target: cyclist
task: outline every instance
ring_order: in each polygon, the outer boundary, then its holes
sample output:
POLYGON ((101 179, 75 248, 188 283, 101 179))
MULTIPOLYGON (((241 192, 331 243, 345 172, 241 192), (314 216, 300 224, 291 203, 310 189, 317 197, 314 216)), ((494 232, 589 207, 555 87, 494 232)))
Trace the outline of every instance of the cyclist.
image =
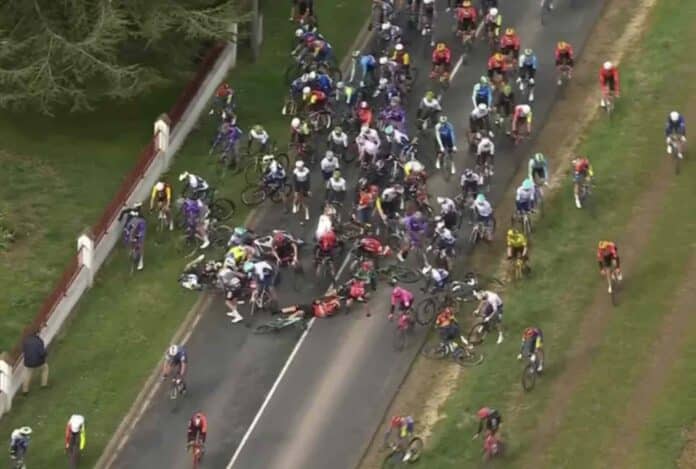
POLYGON ((528 241, 524 234, 515 228, 510 228, 507 233, 507 259, 510 260, 520 258, 526 261, 528 258, 528 241))
POLYGON ((375 204, 379 194, 378 192, 379 188, 377 186, 369 184, 365 178, 361 178, 359 181, 359 188, 355 208, 355 221, 361 224, 366 224, 370 222, 375 209, 375 204))
POLYGON ((458 215, 456 203, 451 198, 447 197, 437 197, 437 202, 440 207, 440 214, 445 227, 449 229, 453 229, 457 224, 458 215))
POLYGON ((433 246, 440 251, 440 254, 445 256, 437 259, 439 265, 443 265, 450 269, 452 268, 452 264, 451 259, 455 259, 455 250, 454 248, 457 240, 451 229, 447 228, 441 218, 442 217, 436 217, 437 224, 436 225, 433 236, 433 243, 427 247, 428 252, 433 246))
POLYGON ((142 216, 142 202, 136 202, 130 207, 124 207, 119 214, 118 219, 119 223, 124 217, 125 219, 124 227, 127 226, 129 221, 133 218, 142 216))
MULTIPOLYGON (((492 225, 493 219, 493 209, 490 203, 486 198, 484 194, 479 193, 474 200, 473 207, 478 223, 482 223, 484 226, 489 227, 492 225)), ((486 233, 489 240, 493 237, 488 233, 486 233)))
POLYGON ((333 93, 333 82, 330 76, 326 73, 311 71, 309 75, 310 86, 314 89, 318 89, 324 92, 327 96, 331 96, 333 93))
POLYGON ((406 216, 403 220, 407 236, 407 239, 397 255, 397 259, 402 262, 403 262, 411 249, 415 247, 420 246, 427 230, 427 222, 421 211, 417 211, 410 215, 406 216))
POLYGON ((542 372, 543 370, 544 359, 543 344, 543 334, 540 328, 534 327, 528 327, 523 331, 522 338, 522 342, 520 352, 517 357, 518 361, 525 357, 529 357, 535 355, 537 366, 537 372, 542 372))
POLYGON ((151 193, 149 207, 151 212, 155 206, 155 201, 157 204, 157 212, 161 211, 165 217, 170 231, 174 229, 173 218, 171 214, 172 188, 170 184, 164 181, 158 181, 153 187, 151 193))
POLYGON ((574 186, 574 196, 577 209, 582 207, 580 199, 580 187, 585 184, 589 184, 593 176, 593 170, 588 158, 579 156, 572 161, 574 186))
POLYGON ((182 379, 182 392, 186 392, 186 385, 184 381, 187 369, 187 349, 183 346, 171 345, 166 352, 162 370, 162 378, 166 379, 170 373, 174 370, 176 374, 182 379))
POLYGON ((197 441, 201 446, 201 454, 204 450, 203 447, 204 447, 207 435, 207 420, 206 415, 199 411, 194 414, 189 420, 187 428, 187 449, 190 449, 197 441))
POLYGON ((485 103, 481 103, 471 111, 469 118, 469 127, 470 141, 474 141, 473 136, 477 133, 484 135, 486 134, 493 138, 493 133, 491 129, 489 108, 485 103))
POLYGON ((404 45, 400 42, 395 45, 394 52, 390 60, 397 64, 397 73, 402 73, 406 79, 410 78, 410 55, 405 49, 404 45))
POLYGON ((331 229, 324 232, 318 239, 314 249, 314 260, 315 264, 319 263, 321 259, 326 258, 333 259, 338 243, 336 235, 332 229, 331 229))
MULTIPOLYGON (((250 278, 254 279, 257 284, 257 289, 252 294, 251 303, 255 302, 258 296, 264 289, 268 292, 274 302, 277 298, 273 287, 274 273, 273 267, 266 261, 260 261, 254 262, 250 261, 245 263, 243 267, 243 271, 250 278)), ((275 256, 275 249, 273 253, 275 256)))
POLYGON ((503 302, 499 295, 491 291, 484 291, 474 290, 475 297, 480 300, 479 305, 474 313, 483 317, 484 322, 494 321, 496 327, 498 331, 498 335, 497 344, 501 344, 503 341, 502 322, 503 318, 503 302))
POLYGON ((534 52, 531 48, 527 48, 519 58, 519 69, 517 81, 520 85, 520 90, 523 91, 526 83, 529 88, 529 101, 530 103, 534 101, 534 95, 535 77, 538 64, 537 58, 534 52))
POLYGON ((279 265, 285 265, 289 264, 293 265, 297 265, 298 259, 298 248, 297 243, 293 238, 283 231, 278 231, 273 234, 273 239, 271 243, 271 253, 279 265))
POLYGON ((502 16, 496 7, 491 7, 488 11, 484 18, 484 25, 486 32, 487 37, 493 36, 496 41, 499 36, 502 23, 502 16))
POLYGON ((272 159, 262 176, 262 184, 269 189, 280 190, 286 182, 287 176, 285 169, 282 164, 272 159))
MULTIPOLYGON (((605 240, 598 243, 597 258, 600 270, 600 275, 605 276, 609 275, 613 269, 614 270, 618 281, 622 281, 622 275, 620 265, 620 258, 619 258, 617 245, 614 242, 605 240)), ((611 293, 611 287, 609 287, 609 293, 611 293)))
POLYGON ((185 228, 191 231, 193 235, 202 242, 200 248, 204 249, 208 247, 210 243, 208 235, 209 217, 208 219, 209 210, 206 204, 201 200, 187 198, 184 201, 181 209, 184 216, 185 228))
POLYGON ((309 125, 306 121, 296 117, 291 120, 290 128, 291 126, 291 134, 290 139, 291 143, 300 147, 305 145, 309 143, 311 135, 311 130, 309 125))
MULTIPOLYGON (((435 2, 434 0, 422 0, 421 9, 421 15, 419 24, 429 26, 431 29, 434 28, 436 15, 435 2)), ((425 27, 421 35, 425 35, 425 27)), ((430 46, 433 46, 432 41, 430 46)))
POLYGON ((469 197, 469 196, 473 197, 473 195, 478 193, 482 184, 482 180, 480 176, 469 168, 464 170, 460 179, 460 187, 465 198, 466 201, 469 197))
POLYGON ((456 10, 455 15, 457 22, 457 29, 458 35, 464 35, 471 34, 476 30, 478 15, 476 8, 472 6, 471 0, 464 0, 456 10))
POLYGON ((380 217, 386 225, 388 219, 396 217, 403 202, 404 187, 398 184, 390 184, 382 191, 375 204, 375 206, 380 217))
POLYGON ((388 316, 389 321, 393 319, 395 309, 398 307, 400 314, 405 314, 411 309, 414 297, 411 292, 399 286, 395 286, 392 291, 390 299, 391 305, 390 312, 388 316))
POLYGON ((184 172, 179 175, 179 181, 184 183, 181 194, 183 196, 190 195, 191 198, 198 199, 206 199, 208 196, 210 187, 207 181, 201 177, 188 172, 184 172))
POLYGON ((340 126, 336 126, 329 134, 327 138, 328 146, 331 151, 335 153, 344 154, 347 152, 348 146, 348 135, 343 130, 340 126))
POLYGON ((69 419, 66 425, 65 432, 65 448, 68 452, 73 445, 78 445, 79 451, 83 451, 86 445, 86 441, 85 418, 81 415, 77 414, 73 414, 69 419))
POLYGON ((302 91, 302 97, 307 106, 308 111, 312 113, 316 112, 320 112, 326 110, 326 105, 328 101, 328 95, 323 91, 319 89, 313 89, 307 85, 302 91))
POLYGON ((137 267, 137 270, 142 270, 144 267, 144 246, 146 231, 146 226, 147 224, 145 218, 141 215, 133 217, 129 220, 124 228, 124 241, 128 250, 133 246, 137 246, 139 253, 139 259, 137 267))
POLYGON ((265 155, 266 154, 270 153, 270 137, 268 133, 263 126, 259 125, 255 125, 249 132, 249 136, 247 148, 248 153, 252 155, 252 147, 256 141, 258 145, 258 151, 265 155))
POLYGON ((532 179, 527 178, 522 181, 522 183, 516 190, 515 203, 517 212, 520 214, 527 214, 533 211, 535 200, 535 188, 532 179))
POLYGON ((333 52, 331 44, 327 41, 318 37, 316 37, 314 41, 311 45, 311 51, 315 61, 318 62, 330 62, 333 58, 333 52))
POLYGON ((512 115, 515 107, 515 97, 513 88, 509 83, 505 83, 502 87, 501 92, 497 96, 495 104, 496 118, 496 125, 501 126, 506 118, 512 115))
POLYGON ((386 126, 391 125, 405 132, 406 130, 406 110, 401 106, 399 97, 393 97, 390 102, 388 107, 381 112, 379 118, 386 126))
POLYGON ((572 73, 574 65, 574 51, 572 45, 564 41, 561 41, 557 43, 555 51, 555 64, 559 74, 557 82, 558 86, 562 85, 562 80, 560 74, 564 68, 567 69, 568 80, 572 78, 572 73))
POLYGON ((533 180, 535 184, 540 184, 543 182, 544 185, 548 185, 547 181, 549 176, 548 166, 547 161, 545 157, 542 153, 538 152, 533 155, 529 160, 528 165, 528 177, 533 180))
POLYGON ((531 135, 533 115, 531 107, 527 104, 516 105, 512 117, 512 129, 511 131, 514 136, 518 132, 521 125, 524 125, 526 130, 527 135, 531 135))
POLYGON ((330 150, 327 150, 324 157, 320 163, 320 167, 324 181, 328 188, 328 183, 334 172, 340 168, 340 163, 334 152, 330 150))
MULTIPOLYGON (((361 75, 360 86, 361 88, 366 86, 366 80, 369 78, 373 83, 376 82, 375 71, 377 64, 377 60, 374 55, 370 54, 366 54, 361 56, 360 55, 359 64, 360 62, 361 75)), ((359 56, 361 51, 354 51, 353 57, 359 56)))
POLYGON ((451 306, 446 306, 443 310, 439 312, 436 318, 435 323, 443 345, 453 350, 453 344, 460 336, 460 329, 454 312, 451 306))
POLYGON ((506 73, 505 60, 505 56, 499 52, 494 52, 489 58, 487 64, 488 78, 494 82, 494 84, 497 82, 505 82, 506 73))
POLYGON ((405 147, 410 143, 410 139, 406 133, 397 128, 390 124, 384 128, 384 132, 386 141, 390 144, 390 154, 394 156, 399 156, 402 152, 405 147))
POLYGON ((435 95, 433 91, 427 91, 424 96, 419 105, 417 112, 417 119, 422 119, 424 122, 423 126, 428 125, 424 123, 434 118, 438 113, 442 111, 441 103, 440 102, 435 95))
POLYGON ((304 220, 308 222, 310 218, 309 213, 309 204, 303 200, 310 196, 310 170, 305 165, 303 160, 297 160, 295 164, 295 169, 293 170, 294 180, 294 195, 292 211, 293 213, 297 213, 300 205, 304 207, 304 220))
POLYGON ((22 461, 27 453, 32 433, 32 429, 26 425, 12 431, 9 451, 11 459, 22 461))
POLYGON ((490 176, 494 176, 494 172, 493 165, 494 167, 495 146, 494 142, 486 135, 481 138, 478 144, 476 149, 476 153, 477 157, 476 164, 482 168, 484 167, 487 159, 489 163, 489 172, 490 176))
POLYGON ((435 78, 439 75, 443 79, 448 79, 451 65, 451 51, 444 42, 439 42, 436 46, 432 54, 432 69, 430 74, 430 78, 435 78))
POLYGON ((476 107, 480 104, 486 104, 489 108, 492 104, 493 100, 493 92, 489 83, 488 76, 482 75, 478 83, 474 85, 472 93, 472 102, 474 107, 476 107))
POLYGON ((341 176, 341 172, 339 170, 335 170, 332 176, 327 183, 327 196, 328 200, 341 202, 345 199, 346 189, 346 180, 341 176))
MULTIPOLYGON (((435 131, 436 141, 439 147, 439 151, 436 156, 436 169, 440 169, 443 156, 445 152, 452 153, 456 153, 457 149, 456 144, 456 139, 453 125, 448 120, 447 116, 441 115, 438 123, 435 127, 435 131)), ((454 174, 456 173, 454 161, 451 161, 451 173, 454 174)))
POLYGON ((235 104, 235 92, 229 83, 222 83, 217 87, 213 100, 213 105, 209 111, 209 115, 213 115, 217 112, 220 112, 224 120, 225 114, 234 110, 235 104))
POLYGON ((497 409, 486 407, 482 407, 477 413, 479 423, 477 432, 474 436, 474 440, 478 437, 484 429, 491 435, 495 435, 499 429, 502 419, 501 415, 497 409))
POLYGON ((374 116, 372 109, 367 101, 361 101, 358 106, 356 113, 357 121, 361 128, 366 126, 369 127, 373 124, 374 116))
POLYGON ((358 147, 358 157, 361 163, 363 162, 365 155, 369 155, 370 159, 368 162, 372 162, 376 160, 381 144, 378 132, 365 125, 362 128, 360 133, 355 140, 358 147))
MULTIPOLYGON (((385 442, 389 441, 393 434, 395 433, 397 439, 396 448, 405 449, 412 438, 413 439, 415 422, 412 416, 393 416, 390 422, 389 428, 385 435, 385 442)), ((407 463, 412 454, 407 450, 402 461, 407 463)))
POLYGON ((520 40, 514 28, 510 27, 505 30, 505 34, 501 37, 499 47, 503 55, 511 60, 511 64, 519 58, 520 46, 520 40))
POLYGON ((609 93, 613 93, 616 98, 620 98, 620 84, 618 68, 611 62, 607 61, 602 66, 599 73, 600 86, 602 93, 600 104, 602 108, 606 107, 607 103, 606 99, 609 93))
POLYGON ((679 159, 683 159, 683 145, 686 140, 686 126, 684 116, 676 111, 671 111, 668 116, 665 128, 665 132, 667 147, 667 153, 671 155, 672 151, 671 139, 673 135, 677 138, 676 142, 678 150, 678 154, 677 155, 679 159))

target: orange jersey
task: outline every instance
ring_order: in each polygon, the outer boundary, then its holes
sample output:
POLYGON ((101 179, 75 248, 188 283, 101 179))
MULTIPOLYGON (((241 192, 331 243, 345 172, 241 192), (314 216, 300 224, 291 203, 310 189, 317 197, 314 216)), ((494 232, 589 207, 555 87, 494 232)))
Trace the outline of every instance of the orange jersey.
POLYGON ((504 66, 504 59, 496 57, 497 53, 489 58, 487 66, 489 71, 490 70, 497 69, 502 69, 504 66))
POLYGON ((472 6, 467 7, 461 7, 456 10, 456 17, 458 22, 462 23, 466 21, 470 21, 474 23, 477 21, 477 10, 472 6))
POLYGON ((558 62, 561 58, 564 55, 571 60, 574 60, 574 52, 573 47, 569 44, 563 49, 559 49, 561 48, 556 47, 555 52, 555 60, 558 62))
POLYGON ((520 38, 515 34, 510 36, 506 35, 503 35, 500 40, 500 49, 512 48, 515 50, 520 50, 520 38))
POLYGON ((604 67, 600 68, 599 77, 600 83, 602 87, 605 87, 610 80, 613 81, 616 90, 618 91, 619 87, 619 73, 617 68, 615 67, 609 70, 605 70, 604 67))
POLYGON ((609 242, 603 249, 598 247, 597 254, 597 259, 600 261, 607 257, 610 257, 615 259, 618 258, 618 250, 616 245, 614 242, 609 242))
POLYGON ((435 50, 434 49, 432 56, 432 61, 435 62, 444 62, 448 64, 451 62, 451 52, 449 48, 447 48, 441 51, 435 50))

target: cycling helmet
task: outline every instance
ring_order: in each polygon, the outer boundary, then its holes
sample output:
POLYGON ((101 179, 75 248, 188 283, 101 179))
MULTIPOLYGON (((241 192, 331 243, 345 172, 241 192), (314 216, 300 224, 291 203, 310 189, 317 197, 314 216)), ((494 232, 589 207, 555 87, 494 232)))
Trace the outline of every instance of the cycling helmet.
POLYGON ((528 178, 524 180, 522 184, 522 188, 525 190, 529 190, 533 189, 534 185, 531 179, 528 178))
POLYGON ((332 150, 327 150, 325 154, 325 157, 330 159, 335 157, 335 155, 332 150))
POLYGON ((389 125, 384 128, 384 133, 387 135, 392 135, 394 132, 394 127, 391 125, 389 125))
POLYGON ((353 50, 352 57, 355 58, 356 58, 360 56, 361 52, 360 50, 355 50, 354 52, 353 50))
POLYGON ((389 81, 387 78, 380 78, 379 83, 380 87, 383 87, 387 85, 389 81))
POLYGON ((311 71, 308 75, 309 75, 309 80, 315 80, 317 77, 317 73, 315 71, 311 71))
POLYGON ((307 95, 311 93, 311 88, 309 86, 305 86, 302 91, 303 95, 307 95))
POLYGON ((254 125, 252 129, 254 132, 259 133, 263 132, 264 130, 263 126, 262 126, 258 124, 256 125, 254 125))
POLYGON ((341 172, 339 170, 335 170, 333 173, 332 177, 335 179, 339 179, 341 176, 341 172))
POLYGON ((196 425, 200 425, 203 415, 201 412, 197 412, 194 416, 193 418, 194 422, 196 425))
POLYGON ((486 198, 484 194, 480 193, 476 196, 476 199, 475 199, 477 203, 481 203, 486 201, 486 198))
MULTIPOLYGON (((443 197, 437 197, 437 203, 441 205, 442 204, 444 203, 446 199, 443 197)), ((436 216, 435 221, 439 221, 437 219, 441 217, 437 217, 436 216)))
POLYGON ((568 49, 568 43, 567 43, 564 41, 559 41, 557 44, 557 49, 560 50, 564 50, 568 49))
POLYGON ((304 30, 302 28, 298 28, 295 32, 295 35, 298 39, 300 37, 304 34, 304 30))
POLYGON ((525 56, 530 57, 534 54, 532 49, 530 48, 528 48, 524 50, 524 54, 525 56))
POLYGON ((676 122, 678 121, 680 116, 678 112, 676 111, 672 111, 669 115, 669 117, 672 122, 676 122))
POLYGON ((254 263, 249 261, 248 261, 244 263, 243 267, 243 271, 246 273, 248 273, 252 271, 254 267, 254 263))
POLYGON ((532 327, 527 327, 524 331, 524 333, 523 334, 525 339, 528 339, 532 337, 535 333, 535 329, 532 327))
POLYGON ((445 115, 441 115, 439 118, 439 122, 442 123, 446 123, 448 121, 448 117, 445 115))
POLYGON ((606 70, 608 71, 612 69, 613 67, 613 66, 612 62, 608 61, 606 61, 603 65, 604 70, 606 70))
POLYGON ((471 178, 472 175, 473 177, 473 172, 472 170, 467 168, 467 169, 464 170, 464 176, 467 178, 471 178))
POLYGON ((482 407, 477 413, 477 417, 480 419, 484 419, 488 417, 490 413, 490 409, 487 407, 482 407))
POLYGON ((464 0, 462 3, 462 7, 471 7, 471 5, 472 5, 470 0, 464 0))
POLYGON ((504 57, 502 53, 498 52, 494 54, 493 58, 497 61, 503 61, 504 59, 504 57))
POLYGON ((488 77, 484 76, 481 76, 480 80, 480 84, 485 85, 487 85, 489 82, 488 77))
POLYGON ((414 219, 418 220, 419 221, 423 219, 423 213, 420 211, 416 211, 413 215, 414 219))
POLYGON ((609 247, 610 243, 609 241, 603 240, 601 241, 599 241, 598 246, 599 250, 603 250, 609 247))
POLYGON ((369 104, 365 101, 361 101, 359 106, 360 106, 361 109, 367 109, 369 108, 369 104))
POLYGON ((505 31, 505 35, 507 36, 511 36, 515 34, 515 29, 513 28, 507 28, 505 31))
POLYGON ((338 81, 336 84, 336 88, 338 89, 342 89, 346 86, 345 85, 343 81, 338 81))
POLYGON ((386 65, 388 62, 388 58, 386 56, 382 56, 381 58, 380 56, 379 63, 382 65, 386 65))
POLYGON ((427 91, 425 94, 425 98, 428 100, 430 100, 434 99, 435 96, 433 91, 427 91))
POLYGON ((155 190, 159 192, 163 191, 165 188, 165 183, 160 181, 155 184, 155 190))
POLYGON ((397 428, 401 426, 404 419, 402 417, 398 416, 394 416, 391 420, 391 427, 393 428, 397 428))
POLYGON ((189 173, 188 172, 184 172, 179 175, 179 181, 183 181, 189 177, 189 173))
POLYGON ((333 131, 335 133, 340 134, 344 131, 342 131, 342 127, 338 126, 336 126, 333 131))
POLYGON ((392 26, 390 22, 383 22, 381 26, 382 31, 386 31, 390 30, 392 26))
POLYGON ((446 48, 447 47, 445 43, 441 42, 436 45, 436 49, 439 53, 439 51, 444 51, 446 48))
POLYGON ((134 209, 138 209, 142 207, 142 202, 135 202, 132 207, 134 209))
POLYGON ((510 238, 517 236, 518 232, 516 229, 512 228, 509 228, 507 232, 507 237, 510 238))
POLYGON ((525 104, 524 104, 519 108, 526 114, 527 114, 531 112, 531 108, 529 105, 525 104))
POLYGON ((494 17, 497 17, 498 13, 498 9, 494 7, 493 7, 489 9, 489 14, 494 17))
POLYGON ((433 3, 435 1, 433 0, 423 0, 424 4, 428 5, 433 3))
POLYGON ((478 110, 482 112, 488 110, 488 106, 484 103, 479 103, 477 107, 478 110))
POLYGON ((545 162, 545 158, 543 154, 539 152, 538 152, 533 157, 535 161, 541 163, 545 162))
POLYGON ((404 45, 402 43, 398 43, 397 45, 396 43, 395 50, 398 51, 403 51, 404 49, 404 45))
POLYGON ((295 167, 299 169, 303 168, 304 166, 304 161, 302 160, 297 160, 295 163, 295 167))
POLYGON ((24 426, 18 429, 19 433, 23 436, 28 436, 32 434, 32 430, 31 428, 27 426, 24 426))
POLYGON ((508 96, 512 93, 512 87, 509 83, 505 83, 502 90, 503 95, 508 96))
POLYGON ((296 117, 291 120, 291 127, 295 129, 299 128, 301 123, 300 119, 296 117))
POLYGON ((176 356, 179 350, 178 346, 176 345, 171 345, 168 350, 168 355, 169 357, 173 357, 176 356))

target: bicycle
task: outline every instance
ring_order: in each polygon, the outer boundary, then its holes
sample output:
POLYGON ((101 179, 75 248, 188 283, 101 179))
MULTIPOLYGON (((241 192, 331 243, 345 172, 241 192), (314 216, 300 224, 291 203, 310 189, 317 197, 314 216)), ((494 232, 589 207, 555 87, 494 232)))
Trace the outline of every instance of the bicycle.
POLYGON ((469 238, 470 247, 474 247, 479 241, 485 241, 490 242, 491 239, 495 230, 495 224, 496 226, 495 218, 493 218, 487 223, 481 221, 477 221, 474 225, 471 231, 469 238))
POLYGON ((592 184, 584 179, 579 185, 578 198, 581 207, 585 207, 588 205, 588 201, 592 193, 592 184))
POLYGON ((459 345, 456 340, 445 343, 442 341, 439 340, 425 345, 421 354, 430 359, 444 359, 448 358, 463 367, 471 367, 476 366, 482 363, 484 359, 483 354, 479 352, 470 344, 459 345))
POLYGON ((257 334, 276 333, 288 327, 295 327, 301 331, 304 331, 307 327, 306 323, 302 317, 295 315, 283 317, 278 317, 256 327, 253 332, 257 334))
POLYGON ((78 467, 81 456, 80 439, 81 441, 81 433, 71 433, 69 443, 66 452, 68 456, 69 467, 72 469, 77 469, 78 467))
POLYGON ((274 161, 281 165, 285 169, 289 169, 289 158, 287 154, 283 153, 277 153, 277 148, 274 144, 270 154, 256 153, 250 156, 252 160, 250 164, 248 164, 244 170, 245 180, 247 184, 252 184, 258 181, 261 176, 265 173, 272 162, 274 161))
POLYGON ((535 198, 534 196, 535 204, 534 208, 536 212, 539 213, 539 217, 543 217, 544 209, 544 195, 543 186, 545 185, 545 181, 534 176, 535 192, 535 198))
MULTIPOLYGON (((215 218, 218 220, 228 220, 233 216, 236 209, 236 205, 232 200, 225 198, 216 198, 216 188, 210 187, 207 191, 195 193, 184 193, 176 202, 176 207, 181 207, 185 196, 195 200, 200 199, 208 206, 211 218, 215 218)), ((175 225, 179 227, 183 226, 184 223, 182 211, 180 209, 175 215, 175 225)))
POLYGON ((336 275, 336 270, 334 261, 332 257, 328 255, 322 255, 315 259, 315 274, 317 278, 317 282, 323 283, 326 278, 331 282, 335 281, 336 275))
POLYGON ((443 176, 446 181, 449 181, 450 177, 456 173, 456 169, 453 160, 455 152, 453 148, 445 148, 445 151, 438 151, 436 155, 437 162, 441 164, 441 167, 443 172, 443 176))
POLYGON ((562 64, 557 67, 558 71, 558 78, 557 85, 563 88, 571 80, 571 76, 572 68, 569 64, 562 64))
POLYGON ((397 326, 395 330, 394 341, 393 345, 395 350, 400 352, 406 347, 407 341, 407 335, 413 332, 415 323, 410 310, 408 310, 400 313, 397 319, 397 326))
POLYGON ((393 443, 388 446, 390 451, 385 458, 382 467, 387 468, 395 467, 404 464, 410 464, 419 460, 424 444, 421 438, 417 437, 413 437, 405 446, 398 443, 393 443))
POLYGON ((614 90, 609 89, 604 97, 605 104, 604 109, 607 115, 611 120, 615 105, 615 98, 616 98, 614 90))
POLYGON ((195 441, 191 442, 187 445, 187 449, 192 452, 192 465, 193 469, 197 469, 199 466, 203 456, 204 452, 203 443, 196 437, 195 441))
POLYGON ((416 308, 416 320, 418 324, 425 326, 433 323, 438 312, 448 306, 456 305, 459 307, 463 303, 469 302, 473 300, 473 289, 464 282, 458 281, 453 281, 446 289, 420 301, 416 308))
POLYGON ((499 320, 498 313, 493 313, 493 317, 489 316, 489 318, 481 320, 474 324, 469 332, 467 339, 467 342, 473 345, 479 345, 483 343, 488 334, 494 330, 498 325, 499 320))
POLYGON ((474 42, 475 38, 475 30, 469 29, 462 31, 457 31, 457 35, 461 38, 462 48, 462 63, 466 65, 473 49, 474 42))
POLYGON ((511 218, 511 226, 519 226, 522 230, 525 236, 529 237, 533 230, 533 226, 531 218, 531 212, 524 210, 515 210, 511 218))
POLYGON ((553 7, 553 0, 541 0, 540 7, 540 20, 542 25, 546 24, 551 14, 553 7))
POLYGON ((608 287, 608 292, 611 298, 612 305, 617 306, 618 304, 618 290, 620 289, 621 279, 618 268, 614 264, 610 267, 604 269, 604 275, 607 281, 608 287))
POLYGON ((11 464, 11 469, 26 469, 26 466, 24 462, 24 458, 26 450, 23 446, 18 446, 14 454, 10 454, 11 464))
POLYGON ((532 353, 527 356, 527 362, 522 372, 521 382, 524 392, 530 392, 534 388, 537 376, 541 373, 538 370, 537 358, 536 353, 532 353))
POLYGON ((332 128, 333 120, 333 113, 328 109, 323 109, 316 111, 310 112, 308 116, 308 122, 313 132, 324 132, 328 131, 332 128))
POLYGON ((409 284, 416 283, 421 280, 422 276, 418 271, 400 264, 391 264, 386 266, 378 268, 375 271, 377 275, 384 279, 395 279, 399 282, 409 284))
POLYGON ((522 279, 527 271, 526 261, 521 255, 517 255, 509 260, 510 276, 515 281, 522 279))
POLYGON ((270 183, 260 182, 256 184, 249 185, 242 191, 241 196, 242 203, 248 207, 253 207, 259 205, 269 198, 275 203, 280 203, 288 199, 292 191, 291 187, 287 182, 277 183, 270 183))

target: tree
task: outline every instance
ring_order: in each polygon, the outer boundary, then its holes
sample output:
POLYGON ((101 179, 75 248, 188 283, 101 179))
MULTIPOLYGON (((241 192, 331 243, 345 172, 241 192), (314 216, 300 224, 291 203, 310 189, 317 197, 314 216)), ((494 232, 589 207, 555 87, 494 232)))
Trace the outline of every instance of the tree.
POLYGON ((194 67, 192 59, 202 47, 220 40, 234 40, 230 32, 230 23, 243 21, 238 6, 239 0, 3 0, 0 4, 0 108, 29 107, 49 114, 56 106, 70 106, 71 110, 91 109, 94 101, 105 98, 131 98, 194 67))

